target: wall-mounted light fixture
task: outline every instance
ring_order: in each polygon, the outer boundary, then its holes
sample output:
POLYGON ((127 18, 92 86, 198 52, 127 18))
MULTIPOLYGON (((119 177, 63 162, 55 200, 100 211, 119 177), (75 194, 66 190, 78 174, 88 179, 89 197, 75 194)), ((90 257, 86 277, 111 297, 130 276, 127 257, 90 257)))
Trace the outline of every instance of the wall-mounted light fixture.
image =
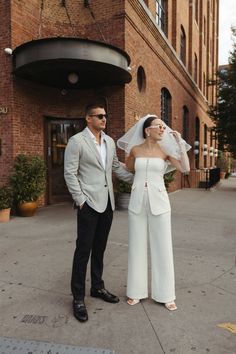
POLYGON ((208 154, 208 145, 207 144, 203 144, 203 156, 207 156, 208 154))
POLYGON ((64 96, 67 94, 67 90, 66 89, 62 89, 61 91, 61 95, 64 96))
POLYGON ((214 148, 212 145, 209 149, 209 153, 210 157, 213 157, 214 155, 214 148))
POLYGON ((71 84, 75 84, 77 83, 79 78, 77 73, 72 72, 72 73, 69 74, 67 78, 68 78, 68 80, 71 84))
POLYGON ((199 154, 199 150, 198 149, 194 149, 194 154, 197 155, 199 154))
POLYGON ((5 48, 4 51, 6 54, 11 55, 12 55, 13 50, 10 48, 5 48))
POLYGON ((194 146, 197 146, 195 147, 199 146, 199 141, 194 141, 194 146))

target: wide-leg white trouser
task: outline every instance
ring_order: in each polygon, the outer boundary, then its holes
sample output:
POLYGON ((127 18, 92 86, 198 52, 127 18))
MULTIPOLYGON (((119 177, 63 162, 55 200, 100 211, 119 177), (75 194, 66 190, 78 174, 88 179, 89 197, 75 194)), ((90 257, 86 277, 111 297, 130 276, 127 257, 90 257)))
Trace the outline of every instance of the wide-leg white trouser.
POLYGON ((174 272, 171 227, 170 212, 158 215, 151 214, 147 191, 145 191, 141 214, 135 214, 129 211, 129 240, 128 263, 127 297, 134 299, 140 299, 148 297, 148 239, 150 243, 151 263, 151 296, 156 302, 166 303, 175 300, 175 289, 174 272))

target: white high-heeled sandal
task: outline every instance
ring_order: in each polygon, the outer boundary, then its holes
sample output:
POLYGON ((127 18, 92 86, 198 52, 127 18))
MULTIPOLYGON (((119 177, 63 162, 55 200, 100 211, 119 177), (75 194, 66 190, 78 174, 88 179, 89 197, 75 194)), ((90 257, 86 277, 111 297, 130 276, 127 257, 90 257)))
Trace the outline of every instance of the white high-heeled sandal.
POLYGON ((165 302, 165 306, 169 311, 173 311, 177 310, 177 307, 174 301, 166 303, 165 302))
POLYGON ((131 306, 138 304, 140 301, 139 299, 134 299, 128 298, 127 303, 128 304, 131 306))

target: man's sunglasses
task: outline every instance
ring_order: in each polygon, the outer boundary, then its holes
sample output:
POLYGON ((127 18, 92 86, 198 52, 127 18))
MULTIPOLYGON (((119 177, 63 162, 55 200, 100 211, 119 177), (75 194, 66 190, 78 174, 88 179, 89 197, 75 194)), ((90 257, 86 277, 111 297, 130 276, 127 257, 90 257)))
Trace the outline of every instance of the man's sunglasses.
POLYGON ((90 114, 91 117, 96 117, 100 120, 104 118, 108 119, 108 115, 106 114, 90 114))

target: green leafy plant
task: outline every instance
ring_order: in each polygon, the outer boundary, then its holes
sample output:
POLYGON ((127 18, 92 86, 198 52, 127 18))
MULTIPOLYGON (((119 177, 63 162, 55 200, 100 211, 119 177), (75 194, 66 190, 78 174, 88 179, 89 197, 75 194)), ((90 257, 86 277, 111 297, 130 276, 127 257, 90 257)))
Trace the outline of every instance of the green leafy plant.
POLYGON ((222 172, 229 172, 229 164, 228 160, 221 151, 219 154, 219 156, 217 160, 217 167, 219 167, 222 172))
POLYGON ((209 114, 211 118, 215 124, 214 131, 217 133, 218 149, 224 151, 230 151, 236 158, 236 120, 235 122, 236 102, 235 96, 236 88, 236 27, 231 26, 233 46, 228 59, 229 65, 222 67, 216 74, 216 80, 209 81, 209 85, 216 85, 217 91, 217 98, 216 105, 210 107, 209 114))
POLYGON ((24 202, 36 201, 40 196, 44 192, 46 183, 45 176, 46 178, 46 167, 43 158, 37 155, 30 155, 20 154, 16 157, 13 168, 13 172, 10 178, 10 182, 13 190, 14 200, 17 205, 24 202))
POLYGON ((169 172, 164 175, 164 181, 166 189, 168 190, 169 186, 171 183, 175 178, 175 176, 176 170, 169 172))
POLYGON ((131 193, 131 185, 129 183, 119 180, 116 185, 115 190, 116 193, 131 193))
POLYGON ((5 185, 6 186, 0 186, 0 210, 11 208, 13 200, 13 195, 12 191, 10 187, 5 185))

